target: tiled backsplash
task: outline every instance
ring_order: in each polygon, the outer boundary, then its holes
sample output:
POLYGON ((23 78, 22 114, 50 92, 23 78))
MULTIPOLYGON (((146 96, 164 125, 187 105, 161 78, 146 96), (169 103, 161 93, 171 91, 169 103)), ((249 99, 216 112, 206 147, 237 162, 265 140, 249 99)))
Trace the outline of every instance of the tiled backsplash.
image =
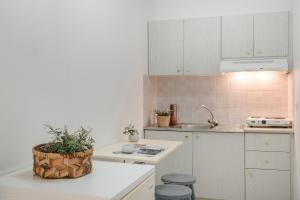
POLYGON ((178 111, 178 121, 184 123, 195 123, 206 122, 209 117, 207 111, 198 108, 203 104, 211 108, 213 111, 217 120, 221 123, 243 123, 247 116, 285 117, 289 116, 288 79, 288 75, 276 72, 250 72, 246 73, 235 73, 217 76, 204 77, 202 76, 176 76, 154 77, 144 76, 144 123, 147 125, 153 122, 153 112, 156 108, 161 109, 168 109, 170 104, 177 104, 178 111))

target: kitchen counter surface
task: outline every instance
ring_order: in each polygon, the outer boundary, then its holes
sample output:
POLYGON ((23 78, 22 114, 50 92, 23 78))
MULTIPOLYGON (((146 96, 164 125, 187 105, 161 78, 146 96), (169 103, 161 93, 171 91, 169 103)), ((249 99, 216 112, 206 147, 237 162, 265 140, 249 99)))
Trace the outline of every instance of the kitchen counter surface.
POLYGON ((141 163, 152 164, 154 165, 157 164, 163 159, 176 149, 183 143, 178 141, 156 140, 140 139, 139 142, 133 143, 123 141, 95 149, 93 156, 95 160, 106 160, 123 162, 123 161, 131 163, 137 162, 141 163), (120 151, 123 145, 127 145, 125 144, 143 144, 149 146, 157 146, 162 148, 165 150, 160 153, 154 156, 143 155, 139 154, 133 154, 113 153, 120 151))
POLYGON ((33 175, 32 168, 21 170, 17 172, 0 177, 0 199, 3 200, 12 199, 16 200, 27 199, 35 200, 42 199, 47 200, 54 199, 61 200, 66 199, 79 200, 83 199, 88 200, 120 200, 126 195, 149 177, 153 175, 155 171, 154 166, 148 165, 135 165, 119 163, 105 162, 93 161, 93 171, 92 173, 77 179, 52 179, 50 180, 42 179, 37 176, 33 175))
POLYGON ((211 129, 203 128, 181 128, 181 125, 175 126, 165 127, 151 126, 143 128, 146 130, 163 131, 173 131, 192 132, 213 132, 236 133, 242 133, 244 132, 243 127, 242 125, 236 124, 221 124, 211 129))
POLYGON ((271 133, 278 134, 290 134, 294 133, 294 132, 293 128, 260 128, 248 127, 247 125, 235 124, 221 124, 211 129, 201 128, 181 128, 181 125, 175 126, 166 127, 150 126, 144 128, 144 130, 161 131, 168 131, 189 132, 207 132, 226 133, 268 133, 273 134, 271 133))

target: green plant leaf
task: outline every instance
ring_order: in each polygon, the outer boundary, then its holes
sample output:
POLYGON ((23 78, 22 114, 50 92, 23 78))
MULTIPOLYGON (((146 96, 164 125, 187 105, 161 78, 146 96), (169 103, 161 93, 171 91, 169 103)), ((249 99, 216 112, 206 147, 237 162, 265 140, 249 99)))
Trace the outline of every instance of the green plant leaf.
POLYGON ((49 151, 49 153, 62 153, 62 154, 79 152, 94 148, 93 147, 94 142, 95 143, 94 139, 90 136, 92 129, 85 129, 82 125, 79 129, 72 133, 70 133, 66 125, 64 128, 54 128, 50 125, 46 125, 44 126, 48 129, 48 133, 52 135, 52 139, 48 144, 47 151, 49 151))

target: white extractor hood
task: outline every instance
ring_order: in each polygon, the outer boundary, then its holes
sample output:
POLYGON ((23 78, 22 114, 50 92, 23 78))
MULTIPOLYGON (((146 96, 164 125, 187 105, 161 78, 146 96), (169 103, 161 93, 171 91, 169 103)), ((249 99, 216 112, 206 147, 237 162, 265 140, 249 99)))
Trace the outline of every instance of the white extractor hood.
POLYGON ((255 71, 279 71, 288 72, 288 63, 287 59, 281 58, 277 58, 275 59, 263 59, 235 60, 222 60, 220 66, 220 71, 223 73, 230 72, 234 72, 255 71))

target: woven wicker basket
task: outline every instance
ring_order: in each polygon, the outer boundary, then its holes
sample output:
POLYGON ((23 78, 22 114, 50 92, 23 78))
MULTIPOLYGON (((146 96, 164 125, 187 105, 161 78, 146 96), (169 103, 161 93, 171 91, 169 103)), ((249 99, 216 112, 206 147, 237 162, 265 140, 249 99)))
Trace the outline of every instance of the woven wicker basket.
POLYGON ((42 146, 46 144, 42 144, 34 147, 33 150, 33 160, 34 158, 33 170, 35 174, 43 178, 51 179, 66 178, 77 178, 85 175, 92 172, 92 159, 93 149, 82 152, 79 152, 71 154, 46 153, 39 151, 39 149, 42 146))
POLYGON ((170 116, 157 116, 157 122, 159 127, 169 127, 170 121, 170 116))

